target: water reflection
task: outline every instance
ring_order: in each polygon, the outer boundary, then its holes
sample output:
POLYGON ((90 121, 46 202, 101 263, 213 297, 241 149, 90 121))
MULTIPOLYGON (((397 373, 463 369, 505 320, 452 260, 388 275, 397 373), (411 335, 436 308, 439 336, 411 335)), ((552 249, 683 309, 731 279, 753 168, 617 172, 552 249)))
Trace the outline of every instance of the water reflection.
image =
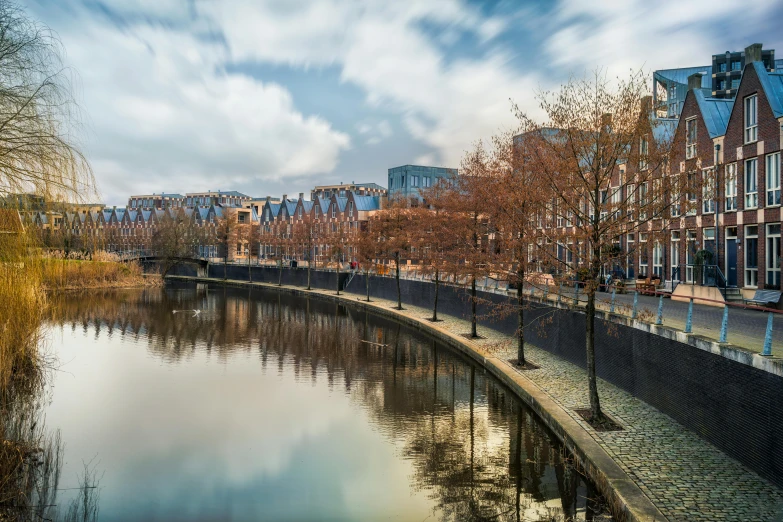
POLYGON ((53 321, 63 334, 56 339, 71 377, 58 377, 49 419, 62 427, 67 455, 98 455, 105 470, 101 495, 101 519, 386 520, 602 520, 591 485, 569 464, 557 442, 526 407, 482 371, 428 337, 391 321, 331 303, 264 291, 200 286, 59 297, 53 321))

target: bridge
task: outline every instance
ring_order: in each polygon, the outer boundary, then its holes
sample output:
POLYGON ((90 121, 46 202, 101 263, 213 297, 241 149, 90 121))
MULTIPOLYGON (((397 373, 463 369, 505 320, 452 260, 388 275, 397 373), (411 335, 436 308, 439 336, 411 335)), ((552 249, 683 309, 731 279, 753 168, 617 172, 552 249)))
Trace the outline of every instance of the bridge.
POLYGON ((209 258, 197 256, 165 256, 150 250, 131 250, 133 251, 115 252, 111 252, 118 256, 121 261, 134 261, 138 262, 144 266, 157 265, 162 267, 162 263, 168 265, 165 269, 167 273, 172 268, 179 265, 189 265, 195 267, 197 277, 208 277, 207 269, 209 264, 209 258))

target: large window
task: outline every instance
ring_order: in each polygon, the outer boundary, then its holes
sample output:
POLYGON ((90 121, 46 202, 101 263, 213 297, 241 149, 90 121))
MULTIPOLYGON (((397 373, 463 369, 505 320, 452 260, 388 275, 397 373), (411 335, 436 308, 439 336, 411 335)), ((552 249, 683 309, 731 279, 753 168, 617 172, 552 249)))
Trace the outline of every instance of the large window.
POLYGON ((702 174, 702 214, 715 213, 715 181, 714 170, 710 168, 711 169, 703 169, 702 174))
POLYGON ((744 208, 747 209, 757 208, 758 204, 757 183, 757 160, 756 158, 745 161, 745 204, 744 208))
POLYGON ((680 231, 671 231, 671 249, 670 256, 671 274, 672 280, 679 281, 680 277, 679 268, 680 259, 679 254, 680 250, 679 246, 680 242, 680 231))
POLYGON ((767 206, 780 205, 781 203, 781 173, 780 152, 772 154, 768 154, 766 157, 766 182, 767 206))
POLYGON ((423 177, 423 185, 426 189, 427 188, 431 187, 432 178, 430 177, 423 177))
POLYGON ((419 176, 417 175, 412 175, 411 178, 411 187, 418 187, 419 183, 419 176))
POLYGON ((695 117, 686 120, 686 159, 690 159, 696 157, 697 145, 697 121, 695 117))
POLYGON ((736 163, 731 163, 726 166, 725 195, 725 211, 733 211, 737 210, 737 186, 736 163))
POLYGON ((671 217, 678 217, 681 213, 681 195, 679 189, 679 178, 673 178, 671 182, 671 217))
POLYGON ((642 171, 648 169, 648 139, 645 137, 640 138, 639 159, 639 170, 642 171))
POLYGON ((663 277, 663 250, 662 246, 660 242, 656 241, 653 247, 653 275, 660 277, 663 277))
POLYGON ((747 225, 745 228, 745 280, 744 282, 746 287, 757 287, 758 283, 758 225, 747 225))
POLYGON ((745 143, 751 143, 757 141, 757 133, 758 129, 757 124, 757 95, 746 97, 744 103, 745 140, 745 143))
POLYGON ((765 286, 780 289, 781 285, 781 223, 768 224, 766 230, 766 281, 765 286))

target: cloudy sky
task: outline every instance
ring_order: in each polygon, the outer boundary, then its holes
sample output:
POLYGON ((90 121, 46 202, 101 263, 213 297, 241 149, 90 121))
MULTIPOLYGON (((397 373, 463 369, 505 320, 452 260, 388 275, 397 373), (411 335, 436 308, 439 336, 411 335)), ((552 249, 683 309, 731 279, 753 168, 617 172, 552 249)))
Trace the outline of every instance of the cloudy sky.
POLYGON ((94 169, 105 203, 123 205, 131 193, 237 190, 253 196, 305 193, 315 184, 372 180, 385 186, 387 168, 408 163, 456 167, 471 142, 513 125, 509 99, 529 110, 535 110, 534 93, 555 88, 569 77, 604 66, 611 74, 621 74, 632 68, 656 69, 710 64, 711 55, 759 42, 783 55, 783 40, 779 24, 783 17, 781 0, 734 1, 712 0, 517 1, 419 0, 27 0, 29 14, 51 27, 63 41, 67 63, 78 73, 77 96, 85 115, 83 145, 94 169))

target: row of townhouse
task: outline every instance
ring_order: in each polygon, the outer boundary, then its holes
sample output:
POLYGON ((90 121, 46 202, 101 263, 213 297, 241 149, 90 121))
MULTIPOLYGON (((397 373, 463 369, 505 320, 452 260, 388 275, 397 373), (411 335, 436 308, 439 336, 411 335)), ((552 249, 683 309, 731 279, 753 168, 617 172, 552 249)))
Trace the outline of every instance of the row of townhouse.
MULTIPOLYGON (((746 49, 744 69, 734 84, 736 90, 733 98, 718 97, 708 88, 704 88, 703 72, 692 73, 688 79, 688 87, 677 118, 658 118, 653 140, 666 138, 673 139, 668 169, 703 177, 701 193, 691 192, 679 196, 687 199, 687 212, 678 204, 672 205, 665 220, 655 220, 620 238, 621 259, 616 267, 628 279, 656 276, 666 281, 733 287, 748 298, 756 289, 781 289, 781 224, 783 220, 781 201, 781 149, 783 145, 783 71, 772 68, 761 60, 760 43, 746 49), (716 267, 708 282, 699 278, 697 254, 700 250, 712 253, 709 263, 716 267), (665 238, 651 233, 655 228, 666 231, 665 238)), ((621 175, 634 176, 633 167, 624 164, 620 169, 621 175)), ((635 194, 614 194, 620 198, 643 197, 638 189, 635 194)))
MULTIPOLYGON (((100 210, 69 212, 36 211, 23 213, 23 222, 37 230, 44 244, 56 248, 90 251, 103 250, 120 253, 153 252, 155 248, 155 235, 161 225, 167 220, 176 221, 193 228, 194 254, 204 257, 222 257, 221 246, 216 229, 221 218, 234 215, 238 225, 257 225, 258 219, 253 209, 211 205, 206 207, 185 208, 181 207, 169 207, 158 209, 139 210, 113 207, 100 210)), ((237 240, 232 245, 225 245, 230 260, 245 259, 250 255, 247 243, 237 240)))
POLYGON ((367 223, 371 216, 385 206, 386 197, 379 195, 362 195, 353 191, 342 191, 326 197, 317 197, 312 200, 305 200, 302 192, 297 199, 289 199, 285 194, 280 201, 273 201, 270 197, 260 208, 260 216, 262 255, 266 257, 283 257, 290 260, 312 260, 316 263, 325 263, 330 261, 330 247, 337 235, 348 245, 344 254, 345 261, 352 260, 351 249, 348 238, 357 234, 367 223), (308 231, 296 233, 306 226, 308 231), (309 235, 309 241, 305 241, 304 235, 309 235))

